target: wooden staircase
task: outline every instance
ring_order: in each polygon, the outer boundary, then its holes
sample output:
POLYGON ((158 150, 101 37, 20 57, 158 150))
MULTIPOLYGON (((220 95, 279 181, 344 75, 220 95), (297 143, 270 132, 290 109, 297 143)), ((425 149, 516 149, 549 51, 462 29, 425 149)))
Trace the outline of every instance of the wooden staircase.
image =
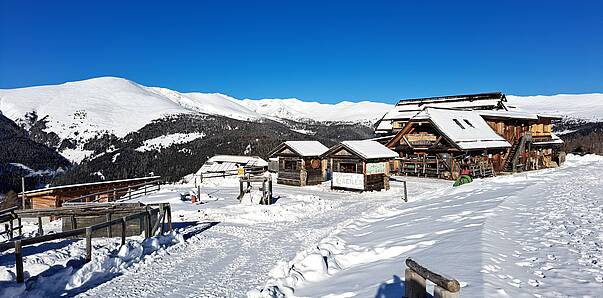
POLYGON ((529 137, 525 134, 522 134, 522 136, 514 142, 512 146, 508 149, 503 166, 503 171, 508 172, 515 172, 518 168, 522 166, 521 164, 517 164, 521 155, 521 152, 523 152, 527 141, 529 137))

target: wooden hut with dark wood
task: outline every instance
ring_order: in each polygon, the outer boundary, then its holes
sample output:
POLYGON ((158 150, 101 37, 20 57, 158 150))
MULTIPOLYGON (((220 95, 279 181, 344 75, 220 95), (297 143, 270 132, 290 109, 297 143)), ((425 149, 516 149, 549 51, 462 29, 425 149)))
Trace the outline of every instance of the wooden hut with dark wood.
POLYGON ((318 141, 286 141, 274 149, 269 154, 269 158, 278 158, 278 176, 277 183, 282 184, 297 186, 315 185, 324 182, 326 177, 326 160, 319 157, 329 149, 318 141))
POLYGON ((328 158, 330 162, 330 169, 332 174, 331 189, 341 189, 367 191, 389 189, 390 161, 399 155, 376 141, 366 140, 362 141, 345 141, 331 148, 323 154, 323 158, 328 158))
POLYGON ((472 176, 477 177, 493 176, 495 172, 495 166, 494 161, 502 159, 507 149, 511 147, 510 143, 495 132, 481 116, 473 111, 436 108, 426 108, 409 120, 407 124, 387 143, 387 147, 399 152, 398 165, 399 174, 452 179, 456 179, 463 169, 471 172, 472 176))

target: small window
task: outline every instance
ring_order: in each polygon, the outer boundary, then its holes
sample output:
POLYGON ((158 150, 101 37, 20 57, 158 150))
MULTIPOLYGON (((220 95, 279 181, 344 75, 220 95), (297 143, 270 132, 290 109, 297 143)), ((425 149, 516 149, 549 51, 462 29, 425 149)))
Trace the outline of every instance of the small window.
POLYGON ((356 164, 354 163, 340 163, 339 166, 339 171, 345 173, 355 173, 356 171, 356 164))
POLYGON ((297 161, 287 160, 285 160, 284 163, 284 169, 287 170, 297 170, 297 161))
POLYGON ((465 128, 460 122, 458 119, 453 119, 453 120, 461 129, 465 129, 465 128))
POLYGON ((473 124, 470 122, 468 121, 470 120, 464 119, 463 119, 465 123, 467 123, 470 127, 475 128, 473 124))

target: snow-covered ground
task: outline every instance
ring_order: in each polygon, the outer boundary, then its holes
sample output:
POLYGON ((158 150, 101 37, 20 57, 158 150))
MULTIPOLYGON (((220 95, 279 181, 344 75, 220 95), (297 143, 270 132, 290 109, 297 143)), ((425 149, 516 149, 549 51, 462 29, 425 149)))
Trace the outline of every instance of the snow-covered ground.
MULTIPOLYGON (((478 180, 454 189, 449 181, 404 177, 409 186, 409 203, 402 202, 401 182, 393 180, 391 191, 356 193, 328 190, 328 184, 301 188, 274 184, 274 195, 279 199, 271 206, 238 204, 238 180, 230 178, 207 179, 202 186, 201 205, 180 200, 180 193, 191 192, 193 185, 166 186, 159 192, 144 198, 144 202, 170 202, 174 210, 175 234, 143 242, 141 238, 132 237, 127 248, 119 248, 118 239, 95 239, 94 262, 82 265, 83 241, 67 241, 44 244, 55 249, 43 251, 41 247, 27 247, 24 267, 32 277, 21 288, 14 283, 14 260, 9 251, 0 255, 0 284, 5 293, 20 293, 24 296, 56 296, 64 292, 70 295, 102 297, 141 296, 244 297, 282 294, 310 297, 389 297, 403 292, 404 260, 409 256, 436 271, 456 278, 462 283, 462 297, 563 297, 570 296, 601 297, 603 286, 603 187, 602 180, 603 157, 596 156, 570 157, 562 168, 478 180)), ((35 232, 35 225, 27 224, 26 230, 35 232)))

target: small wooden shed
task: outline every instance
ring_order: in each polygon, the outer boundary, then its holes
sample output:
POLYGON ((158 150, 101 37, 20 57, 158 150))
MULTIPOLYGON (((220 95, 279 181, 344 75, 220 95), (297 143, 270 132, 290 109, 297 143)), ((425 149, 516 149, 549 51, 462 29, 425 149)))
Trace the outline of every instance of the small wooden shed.
POLYGON ((360 141, 344 141, 328 150, 322 157, 330 160, 330 167, 332 174, 331 189, 342 189, 366 191, 389 189, 389 178, 390 168, 389 163, 399 155, 376 141, 366 140, 360 141))
POLYGON ((278 157, 278 176, 277 183, 296 186, 317 185, 325 181, 327 164, 325 159, 319 157, 329 149, 318 141, 286 141, 274 149, 269 154, 270 158, 278 157))

